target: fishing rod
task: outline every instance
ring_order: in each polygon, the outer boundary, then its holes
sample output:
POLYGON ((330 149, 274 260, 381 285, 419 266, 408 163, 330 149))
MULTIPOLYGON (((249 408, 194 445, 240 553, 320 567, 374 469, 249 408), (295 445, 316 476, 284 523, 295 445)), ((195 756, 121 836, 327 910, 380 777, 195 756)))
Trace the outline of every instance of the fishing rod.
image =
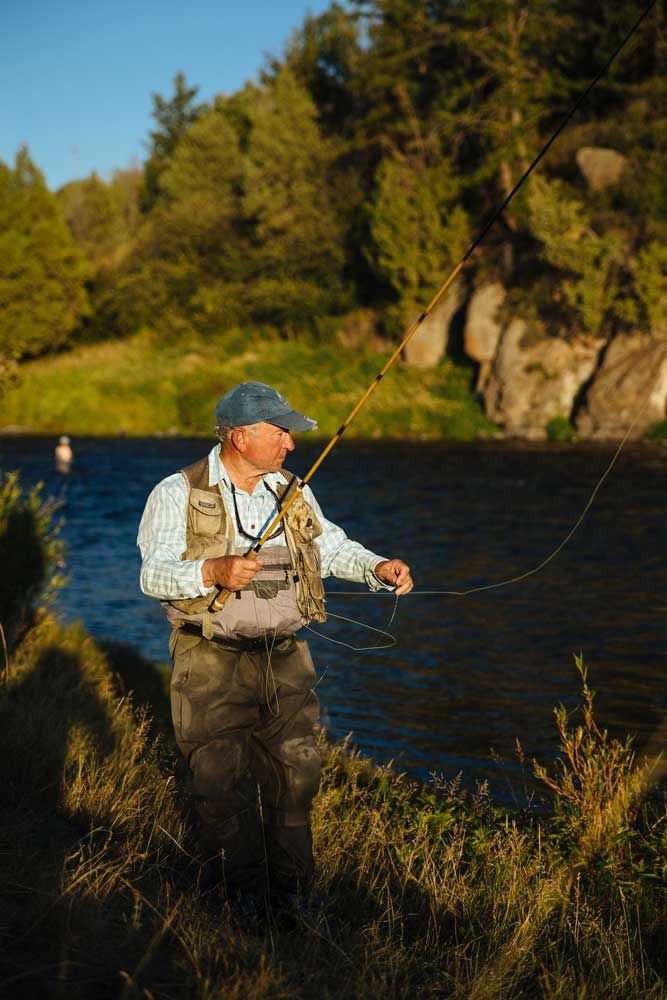
MULTIPOLYGON (((246 558, 255 559, 265 543, 273 533, 292 505, 302 493, 304 488, 332 450, 413 337, 430 314, 523 185, 600 80, 604 76, 658 1, 651 0, 602 67, 578 97, 553 133, 520 177, 511 190, 483 227, 441 286, 430 302, 408 329, 401 342, 367 388, 343 423, 330 440, 304 477, 300 481, 295 477, 284 496, 279 510, 261 536, 245 553, 246 558)), ((217 592, 209 606, 209 612, 221 611, 232 592, 216 584, 217 592)))

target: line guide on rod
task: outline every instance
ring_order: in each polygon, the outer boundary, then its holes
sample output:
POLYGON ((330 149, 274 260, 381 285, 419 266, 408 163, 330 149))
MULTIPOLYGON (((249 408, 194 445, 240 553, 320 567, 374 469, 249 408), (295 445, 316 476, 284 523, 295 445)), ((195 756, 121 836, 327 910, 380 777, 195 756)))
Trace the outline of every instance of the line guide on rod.
MULTIPOLYGON (((602 68, 579 96, 549 139, 536 156, 451 272, 429 304, 409 328, 398 346, 363 394, 341 426, 328 443, 302 480, 284 496, 280 509, 260 538, 245 554, 245 558, 256 559, 262 547, 328 455, 337 443, 419 328, 435 307, 490 230, 595 86, 608 70, 648 14, 658 1, 651 0, 602 68)), ((209 612, 221 611, 232 592, 216 584, 217 593, 209 605, 209 612)))

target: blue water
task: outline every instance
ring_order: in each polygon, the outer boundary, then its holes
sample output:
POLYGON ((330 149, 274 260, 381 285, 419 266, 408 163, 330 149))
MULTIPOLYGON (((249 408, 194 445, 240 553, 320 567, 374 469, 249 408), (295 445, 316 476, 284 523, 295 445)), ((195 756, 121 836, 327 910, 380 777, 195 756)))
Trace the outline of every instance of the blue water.
MULTIPOLYGON (((541 573, 520 583, 464 598, 412 595, 400 600, 391 631, 398 641, 394 649, 357 653, 314 636, 311 645, 321 679, 318 688, 324 722, 334 738, 352 733, 354 743, 379 761, 395 760, 399 768, 424 776, 436 772, 452 779, 460 771, 468 787, 487 779, 495 796, 521 795, 522 773, 513 749, 518 738, 527 756, 551 759, 558 753, 552 706, 560 702, 574 707, 580 691, 572 654, 583 650, 601 721, 616 734, 632 733, 640 744, 648 738, 667 711, 667 642, 665 624, 667 583, 665 499, 667 484, 667 451, 658 445, 633 445, 624 452, 574 539, 541 573)), ((555 548, 576 520, 612 453, 603 447, 554 447, 493 443, 470 445, 342 442, 311 483, 327 515, 379 554, 403 556, 411 564, 418 589, 463 589, 511 577, 537 565, 555 548)), ((155 662, 167 662, 167 627, 159 604, 140 595, 136 529, 148 493, 156 481, 208 451, 209 442, 189 439, 75 439, 76 463, 70 476, 57 475, 53 465, 54 438, 0 437, 0 468, 20 468, 27 485, 42 479, 46 492, 62 498, 69 584, 58 599, 65 620, 81 619, 94 636, 129 641, 155 662)), ((395 609, 392 597, 336 596, 334 591, 351 585, 328 582, 330 611, 383 629, 395 609)), ((332 619, 320 628, 330 636, 360 647, 386 640, 359 627, 332 619)), ((290 461, 293 471, 304 474, 319 450, 303 442, 290 461)))

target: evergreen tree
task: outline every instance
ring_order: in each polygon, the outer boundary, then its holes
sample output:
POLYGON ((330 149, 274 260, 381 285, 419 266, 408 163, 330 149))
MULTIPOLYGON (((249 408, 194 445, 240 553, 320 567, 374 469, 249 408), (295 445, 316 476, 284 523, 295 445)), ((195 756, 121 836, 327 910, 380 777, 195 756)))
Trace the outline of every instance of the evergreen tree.
POLYGON ((368 41, 358 62, 357 79, 352 83, 358 98, 358 116, 355 130, 356 148, 366 161, 369 179, 373 177, 380 158, 388 152, 406 151, 415 140, 417 131, 430 131, 430 120, 434 108, 446 94, 449 101, 459 86, 470 89, 462 67, 455 33, 457 4, 447 0, 352 0, 361 24, 361 33, 368 41))
POLYGON ((445 163, 430 165, 414 156, 386 158, 379 167, 376 199, 372 211, 371 231, 374 257, 379 273, 388 280, 398 299, 398 323, 402 328, 406 318, 419 312, 441 284, 450 268, 459 261, 469 242, 469 228, 466 214, 459 203, 460 183, 445 163))
POLYGON ((249 305, 255 316, 292 325, 306 325, 314 316, 335 313, 345 306, 348 299, 343 277, 345 259, 344 246, 347 213, 345 203, 331 180, 336 148, 320 134, 315 105, 290 70, 284 67, 276 77, 266 83, 252 109, 252 125, 245 171, 244 211, 253 231, 251 255, 252 283, 249 289, 249 305))
POLYGON ((27 148, 23 147, 18 152, 13 170, 0 163, 0 349, 4 355, 15 358, 29 357, 63 346, 78 326, 87 309, 87 297, 84 284, 88 272, 80 254, 76 249, 56 197, 47 188, 42 175, 30 158, 27 148))
POLYGON ((134 249, 141 216, 139 209, 139 197, 143 176, 137 167, 115 171, 109 183, 104 182, 94 173, 88 178, 71 182, 57 193, 75 243, 87 259, 89 266, 88 292, 90 303, 90 314, 85 323, 85 336, 87 340, 104 338, 118 333, 116 292, 118 284, 122 281, 123 265, 134 249))
MULTIPOLYGON (((319 16, 308 15, 300 29, 294 33, 288 45, 284 63, 305 87, 317 109, 319 124, 325 134, 349 138, 353 134, 355 119, 358 113, 359 97, 356 86, 362 53, 359 37, 358 16, 335 2, 319 16)), ((274 72, 279 72, 281 64, 274 64, 274 72)))
POLYGON ((243 234, 241 206, 242 161, 236 133, 221 110, 215 109, 200 117, 182 137, 160 179, 160 199, 145 223, 129 270, 119 288, 124 324, 130 328, 142 323, 151 324, 169 322, 178 329, 187 324, 200 330, 232 323, 238 320, 243 299, 240 283, 244 274, 243 234))
POLYGON ((110 255, 123 238, 124 232, 124 221, 114 191, 110 185, 105 183, 93 172, 88 178, 70 182, 57 193, 63 208, 64 214, 75 242, 93 266, 98 267, 102 261, 110 255))
POLYGON ((561 305, 562 327, 573 334, 582 330, 594 335, 604 332, 605 325, 615 311, 619 292, 619 268, 622 257, 622 243, 615 233, 598 234, 594 229, 584 204, 575 198, 569 197, 561 183, 548 181, 540 177, 533 177, 528 196, 531 230, 540 242, 542 260, 555 269, 554 300, 561 305))
POLYGON ((144 211, 149 211, 159 196, 160 188, 159 183, 160 177, 179 141, 196 119, 205 109, 203 105, 195 105, 194 101, 199 87, 188 87, 183 73, 179 71, 174 78, 174 95, 168 100, 156 93, 152 94, 153 104, 152 115, 158 127, 150 133, 149 155, 144 167, 144 185, 141 197, 141 206, 144 211))
POLYGON ((667 333, 667 244, 653 239, 630 258, 630 269, 634 282, 635 300, 628 310, 626 300, 626 316, 634 323, 664 337, 667 333))

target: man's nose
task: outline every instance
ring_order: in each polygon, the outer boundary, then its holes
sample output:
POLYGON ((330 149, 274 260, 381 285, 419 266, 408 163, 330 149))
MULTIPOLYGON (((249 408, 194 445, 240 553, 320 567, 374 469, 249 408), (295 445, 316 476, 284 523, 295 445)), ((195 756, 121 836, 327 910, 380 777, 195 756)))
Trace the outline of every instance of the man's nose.
POLYGON ((291 435, 288 431, 284 431, 283 439, 284 447, 289 451, 295 450, 295 443, 291 435))

